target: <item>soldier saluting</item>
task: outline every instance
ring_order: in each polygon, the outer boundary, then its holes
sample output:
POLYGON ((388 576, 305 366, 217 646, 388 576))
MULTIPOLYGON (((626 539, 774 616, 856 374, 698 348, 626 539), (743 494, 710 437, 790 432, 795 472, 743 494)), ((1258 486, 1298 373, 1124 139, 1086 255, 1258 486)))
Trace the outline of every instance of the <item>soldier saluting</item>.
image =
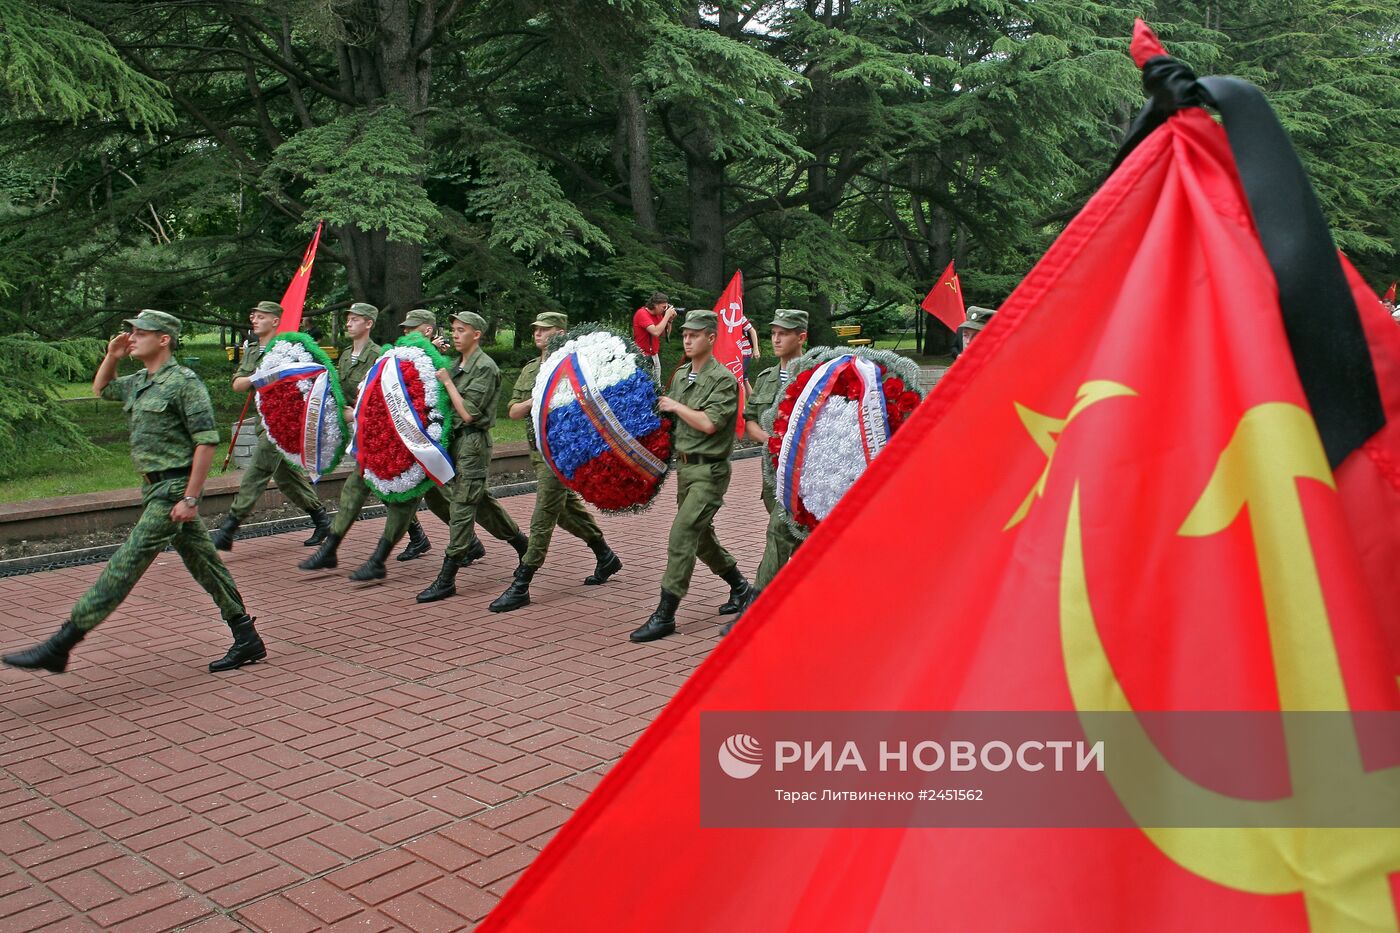
POLYGON ((3 656, 8 666, 63 672, 72 648, 122 602, 155 558, 168 544, 173 546, 196 581, 211 595, 235 639, 226 656, 209 664, 211 673, 232 669, 264 659, 267 653, 228 570, 222 563, 198 514, 198 503, 219 438, 207 389, 194 372, 176 364, 171 355, 181 326, 176 316, 145 309, 135 318, 126 321, 133 329, 112 339, 93 380, 93 393, 105 399, 123 402, 129 425, 132 458, 143 479, 143 512, 127 539, 111 557, 94 585, 78 600, 68 619, 50 639, 28 650, 3 656), (116 379, 118 362, 129 355, 145 365, 138 372, 116 379))

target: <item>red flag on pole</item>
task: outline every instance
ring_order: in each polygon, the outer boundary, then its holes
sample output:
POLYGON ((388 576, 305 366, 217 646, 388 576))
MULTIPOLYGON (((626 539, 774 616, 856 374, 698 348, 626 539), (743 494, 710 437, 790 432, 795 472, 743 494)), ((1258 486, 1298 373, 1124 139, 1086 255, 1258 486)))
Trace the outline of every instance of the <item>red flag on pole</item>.
MULTIPOLYGON (((1236 829, 1076 828, 764 828, 700 821, 705 789, 795 780, 801 763, 776 774, 776 745, 702 744, 701 715, 790 710, 1046 710, 1121 710, 1381 710, 1400 710, 1400 353, 1400 333, 1350 265, 1340 264, 1306 180, 1276 120, 1258 130, 1262 94, 1227 79, 1203 79, 1226 124, 1184 101, 1152 108, 1134 147, 939 386, 508 893, 480 930, 828 930, 1170 931, 1194 928, 1285 931, 1396 928, 1400 838, 1396 830, 1250 829, 1251 800, 1216 782, 1209 794, 1238 804, 1236 829), (1305 257, 1276 251, 1304 226, 1290 211, 1316 218, 1322 246, 1305 257), (941 489, 937 527, 913 507, 941 489)), ((1357 787, 1396 788, 1397 756, 1374 755, 1351 725, 1341 732, 1357 787)), ((1159 94, 1196 92, 1195 80, 1162 81, 1159 94)), ((783 802, 767 791, 769 813, 816 804, 783 802)), ((1202 777, 1170 771, 1175 794, 1202 777)), ((935 808, 977 807, 994 820, 991 800, 935 808)), ((953 782, 945 768, 930 783, 953 782)))
POLYGON ((959 278, 954 267, 954 263, 950 262, 941 277, 922 302, 920 306, 944 323, 949 329, 955 331, 965 320, 966 316, 959 278))
POLYGON ((745 425, 743 410, 745 405, 744 362, 744 351, 749 345, 748 322, 744 312, 742 270, 735 273, 714 307, 718 320, 718 330, 713 352, 716 359, 734 374, 739 384, 739 414, 736 420, 736 436, 742 437, 745 425))
POLYGON ((302 260, 281 301, 283 312, 277 331, 278 333, 298 331, 300 328, 307 289, 323 224, 319 222, 302 260))
POLYGON ((1389 288, 1386 292, 1384 296, 1385 301, 1393 304, 1396 300, 1397 288, 1397 283, 1393 281, 1389 288))

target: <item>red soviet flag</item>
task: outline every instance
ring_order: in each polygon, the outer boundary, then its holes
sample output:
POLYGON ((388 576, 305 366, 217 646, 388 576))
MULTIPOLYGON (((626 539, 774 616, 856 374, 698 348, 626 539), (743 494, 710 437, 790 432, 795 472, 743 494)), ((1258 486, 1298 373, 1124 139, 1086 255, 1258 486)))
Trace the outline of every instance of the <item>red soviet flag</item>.
MULTIPOLYGON (((699 744, 701 712, 791 710, 1400 710, 1400 333, 1353 270, 1325 248, 1316 281, 1335 288, 1324 305, 1296 304, 1300 281, 1273 259, 1278 208, 1313 195, 1270 185, 1279 203, 1261 201, 1247 159, 1237 163, 1232 111, 1223 110, 1227 132, 1199 107, 1179 105, 1125 158, 917 412, 509 892, 482 929, 519 931, 1292 930, 1396 929, 1400 831, 1195 830, 1189 835, 1119 829, 702 828, 699 775, 716 750, 699 744), (930 490, 942 490, 936 523, 920 508, 930 490), (1324 339, 1294 339, 1315 318, 1324 339)), ((1394 792, 1400 762, 1369 759, 1356 787, 1394 792)), ((1162 55, 1138 57, 1159 73, 1162 55)), ((1210 85, 1221 102, 1231 87, 1210 85)))
POLYGON ((739 412, 736 422, 736 436, 743 437, 745 422, 743 415, 746 391, 744 376, 745 349, 749 348, 748 322, 744 312, 742 270, 737 270, 713 308, 718 320, 717 338, 713 350, 714 358, 734 374, 739 384, 739 412))
POLYGON ((1392 282, 1389 288, 1384 295, 1384 300, 1390 303, 1394 303, 1396 299, 1397 289, 1397 282, 1392 282))
POLYGON ((322 227, 319 222, 300 264, 281 301, 283 312, 277 331, 278 333, 299 331, 309 282, 322 227))
POLYGON ((920 307, 936 317, 953 331, 967 319, 959 279, 954 267, 954 263, 950 262, 941 277, 921 303, 920 307))

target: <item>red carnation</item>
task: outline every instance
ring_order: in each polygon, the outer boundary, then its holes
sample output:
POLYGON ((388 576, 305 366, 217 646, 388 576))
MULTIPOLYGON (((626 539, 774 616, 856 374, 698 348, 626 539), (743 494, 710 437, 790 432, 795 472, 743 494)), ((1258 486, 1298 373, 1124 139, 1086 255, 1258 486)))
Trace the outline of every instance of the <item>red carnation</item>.
POLYGON ((911 412, 917 407, 921 400, 919 395, 915 392, 907 390, 900 395, 896 406, 905 414, 911 412))
POLYGON ((898 376, 885 381, 882 386, 883 392, 887 402, 893 403, 906 388, 903 382, 898 376))
POLYGON ((305 411, 305 400, 297 385, 297 378, 286 378, 260 390, 260 410, 268 433, 282 449, 295 456, 301 454, 303 446, 302 430, 305 411))

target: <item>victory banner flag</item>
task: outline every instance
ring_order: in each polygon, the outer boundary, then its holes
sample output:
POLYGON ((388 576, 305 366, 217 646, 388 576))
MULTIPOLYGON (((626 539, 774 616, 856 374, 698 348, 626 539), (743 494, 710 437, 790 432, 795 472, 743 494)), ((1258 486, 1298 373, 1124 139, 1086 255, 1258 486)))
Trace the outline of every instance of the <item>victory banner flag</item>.
POLYGON ((954 263, 950 262, 939 280, 922 301, 920 307, 937 318, 951 330, 956 331, 966 318, 966 313, 959 278, 955 270, 954 263))
POLYGON ((737 270, 713 308, 718 320, 717 338, 713 348, 714 358, 733 373, 739 384, 739 413, 736 420, 736 436, 743 437, 745 425, 743 414, 746 393, 744 379, 744 350, 750 345, 747 332, 748 322, 744 312, 742 270, 737 270))
POLYGON ((1115 170, 891 443, 519 880, 481 929, 493 931, 1242 930, 1393 931, 1400 927, 1400 830, 1365 826, 1294 829, 1272 820, 1282 801, 1308 795, 1393 801, 1400 792, 1400 753, 1348 727, 1327 759, 1301 757, 1286 731, 1269 747, 1285 773, 1271 796, 1247 800, 1233 785, 1178 771, 1173 755, 1140 731, 1138 745, 1164 757, 1158 785, 1122 784, 1111 744, 1102 780, 1129 810, 1137 793, 1204 795, 1241 816, 1231 825, 1025 828, 816 825, 807 829, 701 824, 706 781, 758 781, 775 771, 775 748, 738 733, 722 744, 702 741, 702 716, 805 710, 1061 711, 1084 723, 1094 710, 1138 720, 1146 711, 1328 711, 1348 722, 1361 711, 1400 711, 1400 331, 1334 247, 1300 163, 1258 89, 1230 78, 1197 79, 1140 24, 1133 48, 1150 98, 1115 170), (920 508, 931 489, 959 491, 940 499, 936 523, 920 508), (1323 764, 1342 777, 1318 788, 1314 776, 1323 764))
POLYGON ((283 312, 277 331, 278 333, 299 331, 310 277, 323 224, 319 222, 302 260, 281 301, 283 312))

